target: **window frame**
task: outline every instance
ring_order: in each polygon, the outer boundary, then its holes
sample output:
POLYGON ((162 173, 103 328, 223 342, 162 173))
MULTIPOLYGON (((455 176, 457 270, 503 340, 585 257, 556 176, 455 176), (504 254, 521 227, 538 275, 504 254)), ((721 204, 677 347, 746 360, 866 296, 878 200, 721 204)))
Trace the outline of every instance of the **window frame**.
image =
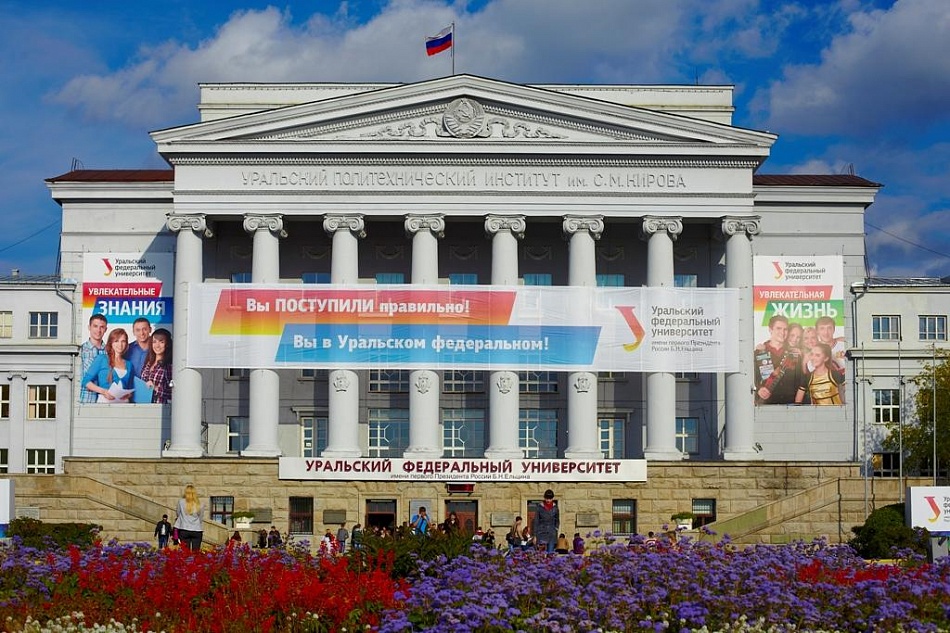
POLYGON ((233 528, 234 497, 226 495, 210 496, 209 503, 209 515, 211 521, 216 521, 233 528))
POLYGON ((13 311, 8 311, 4 310, 0 312, 0 339, 6 339, 13 338, 13 318, 14 314, 13 311))
POLYGON ((598 437, 600 450, 606 459, 623 459, 625 454, 626 434, 626 426, 627 420, 626 416, 618 414, 609 415, 601 414, 598 419, 598 437))
POLYGON ((288 532, 290 536, 303 535, 314 535, 314 498, 311 496, 290 496, 288 499, 288 532))
POLYGON ((918 336, 920 341, 947 341, 947 315, 918 315, 918 336))
POLYGON ((695 529, 713 523, 717 520, 717 500, 714 498, 694 498, 691 502, 691 511, 694 515, 692 528, 695 529))
POLYGON ((901 338, 901 319, 900 315, 872 315, 872 340, 877 341, 899 341, 901 338))
POLYGON ((679 452, 691 456, 699 454, 699 418, 694 416, 677 416, 675 419, 675 446, 679 452), (685 427, 691 423, 695 424, 695 430, 691 430, 685 427), (686 450, 694 445, 695 450, 686 450))
POLYGON ((58 312, 52 311, 31 311, 29 314, 29 325, 28 338, 45 340, 58 338, 58 312))
POLYGON ((328 415, 304 414, 299 416, 300 432, 300 448, 302 457, 317 457, 328 447, 328 430, 329 424, 328 415), (307 448, 308 434, 311 447, 307 448))
POLYGON ((9 448, 0 448, 0 474, 7 474, 9 471, 9 448))
POLYGON ((409 408, 381 408, 375 407, 367 409, 368 433, 368 457, 401 458, 409 445, 409 408), (385 446, 381 440, 386 440, 385 446), (392 435, 387 431, 393 430, 392 435))
POLYGON ((10 398, 11 386, 9 383, 0 384, 0 419, 6 420, 10 418, 10 398))
POLYGON ((896 424, 900 423, 901 417, 901 409, 900 390, 896 388, 888 388, 886 389, 872 389, 872 396, 873 400, 872 407, 872 419, 874 424, 896 424))
POLYGON ((232 416, 226 416, 228 431, 227 430, 228 447, 227 454, 239 454, 247 449, 250 440, 249 433, 250 419, 248 415, 234 415, 232 416), (240 445, 238 449, 232 447, 240 445))
POLYGON ((626 536, 630 535, 637 534, 637 499, 612 499, 611 504, 611 525, 613 534, 626 536))
POLYGON ((35 449, 26 449, 26 470, 27 474, 55 474, 56 470, 56 453, 55 449, 43 448, 37 448, 35 449))
POLYGON ((442 434, 442 453, 444 457, 463 458, 483 458, 486 448, 486 410, 481 408, 457 407, 445 407, 441 412, 443 433, 442 434))
POLYGON ((55 384, 36 384, 32 385, 28 385, 27 420, 56 420, 56 404, 57 390, 55 384), (41 392, 44 397, 41 399, 41 392))
POLYGON ((559 410, 555 408, 519 408, 519 446, 525 459, 555 459, 558 455, 557 437, 559 418, 559 410))

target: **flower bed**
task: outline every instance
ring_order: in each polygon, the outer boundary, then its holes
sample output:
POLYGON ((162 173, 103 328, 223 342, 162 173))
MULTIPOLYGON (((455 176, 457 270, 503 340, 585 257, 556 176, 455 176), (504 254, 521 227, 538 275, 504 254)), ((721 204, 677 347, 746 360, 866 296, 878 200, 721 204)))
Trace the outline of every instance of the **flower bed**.
POLYGON ((524 553, 508 556, 476 546, 469 555, 423 563, 410 583, 393 580, 386 562, 341 557, 312 557, 302 552, 229 548, 212 552, 156 551, 146 546, 104 546, 83 551, 45 552, 20 547, 0 549, 0 621, 4 630, 86 630, 81 627, 115 620, 112 630, 161 631, 343 631, 370 630, 388 633, 419 631, 540 631, 840 631, 845 632, 950 631, 950 560, 931 565, 915 559, 892 565, 869 565, 844 546, 826 546, 820 543, 738 548, 725 541, 716 544, 685 541, 673 547, 602 545, 585 556, 524 553))

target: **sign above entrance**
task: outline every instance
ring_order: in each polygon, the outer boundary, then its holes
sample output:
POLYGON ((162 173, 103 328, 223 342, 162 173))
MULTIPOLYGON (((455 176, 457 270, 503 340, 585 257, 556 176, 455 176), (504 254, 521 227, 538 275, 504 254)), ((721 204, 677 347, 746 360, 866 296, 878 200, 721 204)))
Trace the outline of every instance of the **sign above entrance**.
POLYGON ((399 458, 314 458, 281 457, 279 461, 279 479, 286 480, 398 481, 477 482, 645 482, 647 478, 647 460, 569 460, 547 459, 460 459, 446 458, 426 460, 416 460, 399 458))

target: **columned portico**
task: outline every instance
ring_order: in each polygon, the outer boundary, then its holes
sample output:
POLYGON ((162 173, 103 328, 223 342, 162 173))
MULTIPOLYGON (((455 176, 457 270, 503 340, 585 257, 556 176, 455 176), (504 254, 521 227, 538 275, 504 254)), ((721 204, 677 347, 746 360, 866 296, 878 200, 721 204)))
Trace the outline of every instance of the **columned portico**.
MULTIPOLYGON (((569 459, 595 459, 604 457, 599 445, 598 422, 598 385, 596 372, 570 372, 568 379, 568 439, 565 457, 569 459)), ((568 285, 590 288, 596 287, 596 264, 594 243, 600 238, 604 228, 604 222, 602 216, 565 216, 563 220, 563 231, 569 240, 569 268, 568 285)), ((581 322, 592 306, 590 301, 583 302, 577 301, 570 308, 577 315, 576 322, 581 322)))
MULTIPOLYGON (((518 374, 509 370, 491 371, 489 382, 489 447, 485 452, 485 456, 492 459, 513 459, 523 456, 519 447, 520 393, 518 374)), ((518 239, 522 237, 526 226, 524 217, 513 215, 487 215, 485 222, 485 230, 492 240, 492 285, 516 285, 518 281, 518 239)))
POLYGON ((173 396, 171 404, 171 423, 170 446, 161 453, 166 457, 201 457, 203 453, 201 442, 202 404, 202 377, 200 371, 188 366, 189 298, 189 286, 203 281, 203 238, 209 238, 213 235, 204 214, 182 214, 172 213, 167 215, 167 228, 177 235, 176 244, 174 292, 174 315, 176 348, 172 359, 173 375, 173 396))
MULTIPOLYGON (((336 369, 329 372, 328 423, 328 438, 327 447, 321 454, 325 457, 359 457, 361 453, 359 438, 359 376, 350 369, 336 369)), ((332 236, 331 265, 331 284, 358 284, 358 239, 365 236, 363 215, 330 214, 325 217, 323 225, 325 231, 332 236)))
POLYGON ((761 459, 761 455, 755 449, 754 421, 755 407, 753 395, 754 381, 752 366, 755 344, 753 337, 753 264, 751 238, 760 232, 760 217, 727 217, 722 218, 721 230, 725 240, 726 262, 726 287, 738 289, 739 298, 738 309, 738 340, 736 352, 740 370, 725 375, 725 443, 723 455, 726 460, 738 460, 761 459))
MULTIPOLYGON (((409 445, 403 456, 418 459, 439 457, 443 453, 439 421, 440 413, 439 400, 441 391, 439 374, 433 370, 421 369, 410 372, 410 394, 409 398, 410 414, 409 445)), ((438 239, 444 235, 445 221, 443 215, 408 215, 405 220, 405 230, 412 240, 412 263, 411 280, 413 285, 433 285, 438 283, 438 239)))
MULTIPOLYGON (((649 372, 646 376, 646 443, 643 456, 649 460, 681 460, 684 456, 676 447, 675 436, 676 400, 676 384, 674 374, 669 372, 649 372)), ((651 287, 672 287, 674 283, 673 242, 682 232, 682 220, 678 217, 644 216, 642 227, 642 237, 647 240, 647 285, 651 287)))

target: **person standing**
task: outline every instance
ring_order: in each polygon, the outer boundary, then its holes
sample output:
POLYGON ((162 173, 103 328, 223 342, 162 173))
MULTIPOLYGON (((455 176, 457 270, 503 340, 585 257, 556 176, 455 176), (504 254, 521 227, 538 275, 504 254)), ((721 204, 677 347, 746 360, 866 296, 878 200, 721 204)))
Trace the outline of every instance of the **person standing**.
POLYGON ((346 528, 344 522, 340 527, 337 532, 337 539, 339 546, 339 553, 341 554, 345 553, 346 549, 346 543, 349 538, 349 532, 346 528))
POLYGON ((188 484, 184 490, 183 496, 178 502, 174 527, 178 530, 178 535, 183 547, 195 551, 200 550, 203 537, 203 527, 204 505, 200 500, 195 486, 188 484))
POLYGON ((361 524, 357 523, 354 527, 352 531, 352 545, 353 549, 357 550, 361 549, 362 545, 363 530, 361 524))
POLYGON ((125 358, 131 361, 136 368, 135 377, 141 377, 141 372, 145 365, 145 360, 147 355, 151 349, 151 325, 148 319, 143 317, 136 318, 132 325, 132 333, 134 340, 129 346, 125 354, 125 358))
POLYGON ((542 502, 535 513, 532 532, 539 548, 542 544, 547 552, 553 552, 555 548, 560 525, 559 511, 553 490, 547 489, 544 493, 542 502))
POLYGON ((163 514, 162 519, 155 525, 154 536, 157 537, 159 549, 166 549, 168 546, 168 542, 172 532, 172 526, 168 519, 168 514, 163 514))
POLYGON ((152 403, 168 404, 171 399, 172 355, 172 342, 170 332, 163 328, 158 328, 152 335, 150 341, 150 348, 144 360, 145 365, 141 372, 140 377, 152 390, 152 403))
POLYGON ((799 349, 790 349, 786 343, 789 326, 788 318, 781 315, 775 315, 769 321, 769 339, 756 347, 754 353, 756 396, 756 404, 792 404, 801 381, 802 367, 802 358, 799 349))
POLYGON ((413 516, 410 522, 410 526, 413 531, 413 533, 421 535, 428 535, 429 519, 427 514, 427 510, 425 506, 421 506, 419 509, 417 514, 413 516))
MULTIPOLYGON (((88 371, 96 357, 105 352, 104 336, 108 326, 106 317, 98 313, 91 316, 88 323, 89 337, 80 347, 80 356, 83 376, 88 371)), ((83 382, 80 386, 79 403, 96 403, 98 395, 94 392, 89 391, 83 382)))
POLYGON ((135 367, 132 361, 124 359, 124 355, 128 345, 128 337, 126 331, 121 328, 116 328, 109 333, 105 347, 105 353, 97 356, 83 376, 82 383, 87 391, 97 394, 96 402, 105 403, 130 403, 134 384, 135 367), (112 391, 112 387, 117 387, 124 395, 117 397, 112 391))

